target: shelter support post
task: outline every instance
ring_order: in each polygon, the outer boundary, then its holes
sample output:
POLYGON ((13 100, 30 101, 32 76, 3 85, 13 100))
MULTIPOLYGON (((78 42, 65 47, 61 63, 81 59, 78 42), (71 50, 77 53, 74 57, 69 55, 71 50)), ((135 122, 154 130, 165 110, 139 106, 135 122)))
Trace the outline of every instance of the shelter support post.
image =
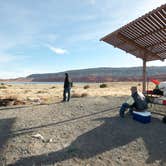
POLYGON ((143 78, 142 87, 142 91, 145 92, 146 90, 146 59, 143 59, 143 78))

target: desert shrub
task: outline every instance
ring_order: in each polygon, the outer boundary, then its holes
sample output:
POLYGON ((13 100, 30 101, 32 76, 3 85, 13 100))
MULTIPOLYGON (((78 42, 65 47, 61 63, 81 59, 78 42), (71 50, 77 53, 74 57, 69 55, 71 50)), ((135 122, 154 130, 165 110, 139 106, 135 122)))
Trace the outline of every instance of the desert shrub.
POLYGON ((1 84, 0 89, 6 89, 8 88, 4 85, 2 85, 1 84))
POLYGON ((53 86, 49 89, 55 89, 57 87, 53 86))
POLYGON ((17 98, 13 96, 9 96, 9 97, 2 99, 0 99, 0 106, 9 106, 14 105, 17 100, 17 98))
POLYGON ((10 96, 5 99, 6 101, 6 106, 17 105, 25 105, 26 104, 25 101, 23 101, 19 100, 17 96, 10 96))
POLYGON ((86 85, 82 88, 87 89, 91 87, 88 85, 86 85))
POLYGON ((31 91, 31 90, 25 90, 24 93, 32 92, 31 91))
POLYGON ((87 97, 89 95, 87 93, 83 93, 82 92, 81 97, 87 97))
POLYGON ((106 88, 107 86, 108 85, 104 83, 100 85, 100 88, 106 88))
POLYGON ((23 101, 18 100, 14 102, 14 105, 25 105, 26 103, 27 102, 23 101))
POLYGON ((37 93, 46 93, 46 91, 45 91, 39 90, 41 91, 37 91, 37 93))

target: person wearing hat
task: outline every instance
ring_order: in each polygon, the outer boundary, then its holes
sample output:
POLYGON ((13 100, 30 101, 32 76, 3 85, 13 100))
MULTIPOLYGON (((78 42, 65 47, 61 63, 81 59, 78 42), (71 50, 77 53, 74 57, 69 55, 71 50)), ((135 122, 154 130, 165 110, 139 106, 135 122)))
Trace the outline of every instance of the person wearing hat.
POLYGON ((129 112, 132 113, 133 109, 134 109, 139 112, 145 111, 148 107, 148 105, 146 101, 145 97, 142 93, 137 91, 137 87, 136 86, 132 86, 130 90, 131 90, 131 95, 127 100, 125 103, 123 103, 119 111, 119 113, 120 117, 124 117, 124 114, 127 109, 129 109, 129 112))

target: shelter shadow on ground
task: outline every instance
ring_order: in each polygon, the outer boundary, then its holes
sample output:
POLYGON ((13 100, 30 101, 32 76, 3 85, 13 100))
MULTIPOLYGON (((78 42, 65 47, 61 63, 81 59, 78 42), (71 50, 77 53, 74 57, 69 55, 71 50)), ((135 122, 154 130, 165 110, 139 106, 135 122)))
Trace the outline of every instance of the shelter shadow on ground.
POLYGON ((5 163, 5 159, 3 155, 2 154, 5 146, 9 138, 10 132, 11 134, 11 129, 16 119, 14 118, 10 118, 8 119, 0 119, 0 165, 4 165, 5 163))
POLYGON ((49 123, 50 124, 45 124, 37 126, 30 127, 26 128, 24 128, 17 130, 13 130, 11 134, 10 135, 14 137, 15 136, 19 135, 20 133, 20 135, 28 133, 33 132, 38 129, 47 128, 52 126, 63 125, 66 123, 72 123, 73 121, 80 120, 85 118, 89 118, 93 116, 99 115, 99 114, 108 112, 113 111, 117 111, 115 110, 119 109, 119 106, 115 107, 111 107, 111 108, 100 111, 99 111, 89 114, 84 115, 69 119, 57 122, 49 123))
POLYGON ((159 159, 160 164, 166 162, 165 153, 166 155, 166 129, 165 125, 161 123, 162 122, 155 118, 152 119, 153 122, 149 124, 142 124, 132 120, 131 118, 120 119, 117 117, 112 117, 110 118, 106 118, 94 119, 97 120, 103 121, 103 124, 99 126, 88 132, 81 135, 67 147, 61 150, 55 152, 51 152, 48 154, 44 154, 36 156, 32 156, 25 158, 20 159, 15 163, 13 165, 43 165, 52 164, 73 158, 86 159, 90 158, 107 151, 126 145, 139 138, 142 138, 145 143, 146 148, 148 152, 149 156, 146 160, 146 163, 152 163, 159 159))

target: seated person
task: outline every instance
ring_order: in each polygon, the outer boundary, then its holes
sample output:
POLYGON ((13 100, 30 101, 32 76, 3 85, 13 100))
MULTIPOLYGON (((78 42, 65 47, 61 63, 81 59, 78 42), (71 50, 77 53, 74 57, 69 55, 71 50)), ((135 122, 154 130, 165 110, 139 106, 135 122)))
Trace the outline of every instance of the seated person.
POLYGON ((144 95, 141 93, 137 91, 137 87, 133 86, 130 90, 131 90, 131 95, 129 99, 124 103, 122 105, 119 112, 120 116, 120 117, 124 117, 124 113, 128 108, 131 114, 134 108, 137 111, 143 111, 148 108, 148 106, 144 95))

